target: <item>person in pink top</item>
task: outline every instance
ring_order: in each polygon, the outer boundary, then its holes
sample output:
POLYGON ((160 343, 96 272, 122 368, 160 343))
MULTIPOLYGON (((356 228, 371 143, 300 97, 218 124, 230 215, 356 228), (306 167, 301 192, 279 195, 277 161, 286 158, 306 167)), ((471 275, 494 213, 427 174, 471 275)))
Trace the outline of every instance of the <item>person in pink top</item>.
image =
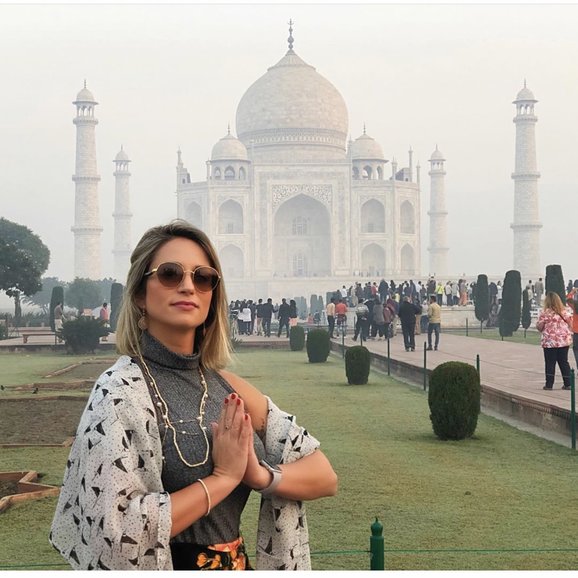
POLYGON ((568 360, 568 351, 573 339, 573 332, 571 328, 572 318, 572 311, 563 305, 562 301, 557 293, 549 291, 546 295, 543 308, 537 320, 536 327, 541 333, 541 343, 544 352, 545 366, 545 385, 542 389, 549 390, 553 389, 556 363, 558 363, 563 379, 563 390, 570 390, 570 366, 568 360))

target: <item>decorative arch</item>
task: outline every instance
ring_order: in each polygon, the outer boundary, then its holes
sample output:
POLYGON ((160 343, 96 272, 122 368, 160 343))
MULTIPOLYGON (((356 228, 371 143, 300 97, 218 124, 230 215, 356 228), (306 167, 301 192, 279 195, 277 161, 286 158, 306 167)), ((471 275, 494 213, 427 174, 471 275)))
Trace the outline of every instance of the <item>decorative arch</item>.
POLYGON ((236 279, 243 278, 245 273, 244 260, 244 255, 242 250, 238 246, 230 244, 224 247, 219 253, 219 258, 225 279, 236 279))
POLYGON ((375 199, 371 199, 363 204, 361 208, 361 233, 385 233, 385 209, 383 203, 375 199))
POLYGON ((367 164, 364 168, 363 166, 362 177, 363 179, 367 179, 368 180, 372 179, 372 167, 368 165, 367 164))
POLYGON ((246 172, 244 167, 240 167, 239 170, 239 180, 245 180, 246 178, 246 172))
POLYGON ((414 250, 412 246, 406 243, 401 250, 401 270, 402 274, 412 274, 415 268, 414 263, 414 250))
POLYGON ((383 168, 380 166, 378 166, 377 169, 377 176, 378 180, 383 180, 383 168))
POLYGON ((213 171, 213 177, 214 179, 219 180, 221 179, 221 171, 219 167, 215 167, 213 171))
POLYGON ((311 276, 327 276, 331 274, 332 267, 331 258, 331 233, 330 216, 328 210, 323 203, 305 194, 299 194, 287 200, 280 205, 274 215, 273 230, 273 262, 274 274, 278 277, 311 276))
POLYGON ((228 165, 225 169, 224 174, 224 179, 227 180, 234 180, 235 178, 235 171, 233 167, 228 165))
POLYGON ((415 213, 413 205, 409 201, 405 201, 401 204, 400 211, 400 230, 402 234, 415 234, 415 213))
POLYGON ((354 166, 353 169, 352 175, 353 179, 358 180, 360 176, 359 175, 359 171, 358 167, 354 166))
POLYGON ((202 230, 203 221, 202 223, 202 210, 200 205, 197 202, 193 201, 187 205, 185 212, 185 219, 194 226, 202 230))
POLYGON ((243 207, 236 201, 232 200, 228 200, 219 207, 218 228, 218 232, 221 234, 242 234, 244 231, 243 207))
POLYGON ((385 268, 386 264, 385 251, 382 247, 375 243, 372 243, 363 248, 361 256, 361 260, 362 272, 368 276, 371 277, 385 274, 385 268))

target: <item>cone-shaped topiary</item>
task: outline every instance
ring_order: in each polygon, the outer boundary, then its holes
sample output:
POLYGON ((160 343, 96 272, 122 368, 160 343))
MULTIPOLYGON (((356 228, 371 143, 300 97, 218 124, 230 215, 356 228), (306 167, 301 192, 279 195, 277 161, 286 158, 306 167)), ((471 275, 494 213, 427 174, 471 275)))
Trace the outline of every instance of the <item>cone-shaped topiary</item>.
POLYGON ((489 318, 490 306, 489 288, 487 275, 483 274, 479 274, 477 280, 475 287, 475 317, 482 323, 489 318))
POLYGON ((330 339, 328 331, 321 329, 313 329, 308 332, 307 337, 306 346, 308 358, 310 363, 316 363, 325 362, 329 356, 330 348, 330 339))
POLYGON ((348 383, 352 385, 362 385, 367 384, 370 368, 370 351, 365 347, 360 345, 358 346, 353 346, 346 351, 345 358, 345 366, 348 383))
POLYGON ((429 382, 429 388, 428 401, 433 430, 437 437, 443 440, 451 439, 458 440, 470 437, 474 434, 480 410, 480 382, 479 375, 475 367, 465 363, 452 361, 441 364, 432 371, 429 382))
POLYGON ((109 321, 112 333, 116 331, 117 322, 120 309, 122 303, 123 293, 124 289, 122 284, 118 283, 113 283, 111 287, 110 303, 111 309, 111 313, 109 321))
POLYGON ((564 279, 561 266, 558 264, 551 264, 546 267, 545 289, 546 293, 550 291, 557 293, 560 297, 564 305, 566 301, 566 293, 564 279))
POLYGON ((525 289, 522 294, 522 303, 521 324, 524 329, 524 337, 526 337, 526 330, 530 327, 531 323, 531 307, 528 293, 525 289))
POLYGON ((511 270, 506 272, 503 288, 502 299, 502 303, 499 314, 499 332, 502 337, 509 337, 520 327, 521 309, 521 279, 520 272, 516 270, 511 270))
POLYGON ((302 326, 297 325, 290 328, 290 335, 289 342, 291 351, 303 351, 305 344, 305 332, 302 326))

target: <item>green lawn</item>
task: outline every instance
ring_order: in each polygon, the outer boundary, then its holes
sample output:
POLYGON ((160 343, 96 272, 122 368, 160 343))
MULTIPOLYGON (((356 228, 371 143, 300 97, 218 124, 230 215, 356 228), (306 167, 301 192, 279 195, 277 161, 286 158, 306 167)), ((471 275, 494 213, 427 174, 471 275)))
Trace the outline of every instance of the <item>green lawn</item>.
MULTIPOLYGON (((576 496, 576 452, 519 431, 489 417, 481 416, 475 438, 459 442, 440 442, 432 435, 426 396, 423 391, 372 372, 367 386, 347 386, 341 358, 332 356, 326 364, 308 364, 305 352, 241 350, 232 369, 255 384, 319 438, 339 477, 339 495, 307 504, 313 569, 367 570, 370 526, 377 515, 384 527, 385 544, 386 552, 386 568, 396 570, 454 570, 575 569, 578 565, 578 512, 576 496), (483 550, 487 552, 406 553, 401 551, 426 549, 483 550), (577 551, 538 552, 542 549, 573 549, 577 551), (528 552, 492 552, 488 551, 522 549, 528 552)), ((55 503, 55 498, 11 508, 0 516, 0 570, 10 565, 42 564, 45 569, 62 562, 58 555, 50 551, 46 538, 55 503)), ((68 451, 58 450, 0 450, 0 470, 30 468, 46 473, 45 482, 59 483, 68 451)), ((257 495, 252 497, 244 516, 243 529, 251 552, 253 548, 258 503, 257 495)))
MULTIPOLYGON (((536 331, 527 331, 525 338, 523 328, 521 328, 510 337, 504 337, 503 341, 528 344, 533 345, 540 345, 541 334, 536 331)), ((468 329, 468 337, 485 339, 502 340, 502 339, 497 328, 484 328, 482 332, 480 332, 479 325, 475 326, 470 326, 468 329)), ((442 329, 446 332, 455 335, 466 335, 466 330, 465 329, 442 329)))

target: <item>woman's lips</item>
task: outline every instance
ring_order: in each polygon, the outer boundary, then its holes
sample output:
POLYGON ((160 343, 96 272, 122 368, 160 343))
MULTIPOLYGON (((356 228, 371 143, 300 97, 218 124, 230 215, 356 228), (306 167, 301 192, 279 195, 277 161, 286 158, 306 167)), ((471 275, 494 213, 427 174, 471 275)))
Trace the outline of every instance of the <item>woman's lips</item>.
POLYGON ((190 310, 198 308, 198 304, 190 302, 186 302, 180 301, 182 302, 177 302, 173 304, 173 308, 174 307, 184 310, 190 310))

